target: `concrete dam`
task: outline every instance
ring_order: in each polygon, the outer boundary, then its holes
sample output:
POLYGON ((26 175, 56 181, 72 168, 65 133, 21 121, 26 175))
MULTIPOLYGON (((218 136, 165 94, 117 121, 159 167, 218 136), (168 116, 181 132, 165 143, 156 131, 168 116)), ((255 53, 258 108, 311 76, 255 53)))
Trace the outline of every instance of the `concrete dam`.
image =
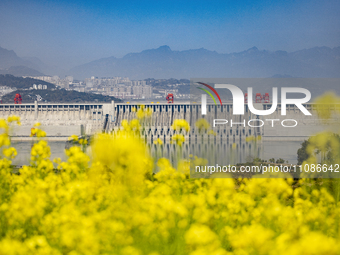
MULTIPOLYGON (((314 104, 305 104, 306 109, 311 112, 312 116, 306 116, 294 105, 287 105, 287 116, 281 116, 281 108, 280 103, 275 112, 268 116, 259 116, 252 114, 246 105, 244 115, 232 115, 233 104, 217 105, 207 105, 207 115, 201 116, 201 104, 143 104, 152 110, 152 115, 143 127, 142 135, 147 140, 151 141, 158 138, 165 141, 170 140, 174 132, 171 127, 175 119, 185 119, 191 126, 190 132, 184 133, 186 139, 193 140, 201 139, 220 140, 227 140, 231 142, 243 140, 248 136, 261 136, 265 140, 303 140, 320 131, 327 129, 331 130, 335 125, 339 126, 339 118, 332 119, 326 125, 317 117, 314 104), (204 117, 212 127, 214 119, 220 120, 213 129, 216 135, 201 134, 195 125, 196 121, 204 117)), ((16 139, 26 140, 30 138, 31 129, 36 122, 40 122, 43 129, 50 140, 66 140, 70 135, 92 134, 103 131, 105 122, 105 132, 115 132, 120 128, 122 120, 131 120, 137 117, 134 109, 139 108, 142 104, 133 104, 117 103, 113 101, 109 103, 51 104, 44 103, 24 104, 0 104, 0 118, 6 118, 11 115, 20 116, 22 125, 12 127, 11 136, 16 139)), ((265 110, 270 108, 272 104, 254 104, 255 109, 265 110)), ((340 105, 335 105, 336 109, 340 110, 340 105)))

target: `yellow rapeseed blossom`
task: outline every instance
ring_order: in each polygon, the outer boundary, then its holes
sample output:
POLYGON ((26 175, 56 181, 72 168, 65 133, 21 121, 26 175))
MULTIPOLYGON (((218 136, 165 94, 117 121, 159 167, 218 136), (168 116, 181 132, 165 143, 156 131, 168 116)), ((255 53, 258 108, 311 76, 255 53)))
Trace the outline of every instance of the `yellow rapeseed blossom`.
POLYGON ((7 120, 8 123, 16 122, 17 125, 21 125, 20 120, 20 118, 21 117, 12 115, 8 117, 7 120))
POLYGON ((69 139, 67 140, 72 141, 70 140, 74 141, 78 141, 78 136, 77 135, 73 135, 67 138, 69 139))
POLYGON ((216 136, 216 132, 212 131, 214 130, 209 130, 207 134, 209 135, 213 135, 216 136))
POLYGON ((40 129, 37 129, 36 136, 39 137, 46 137, 46 132, 40 129))
POLYGON ((0 147, 4 146, 8 146, 10 145, 10 141, 9 137, 7 133, 3 133, 1 134, 0 135, 0 147))
POLYGON ((144 120, 142 119, 148 118, 152 116, 152 112, 153 112, 151 108, 147 107, 144 106, 146 105, 141 105, 137 111, 136 115, 139 120, 144 120))
POLYGON ((139 131, 141 127, 140 123, 138 119, 134 119, 132 120, 131 120, 129 124, 130 124, 130 127, 132 131, 139 132, 139 131))
POLYGON ((17 156, 17 152, 15 148, 11 147, 9 148, 4 148, 3 151, 3 155, 7 157, 12 159, 17 156))
POLYGON ((79 143, 80 145, 84 145, 88 144, 88 141, 85 139, 79 139, 79 143))
POLYGON ((183 130, 186 130, 184 131, 189 132, 190 128, 190 126, 188 122, 186 120, 182 119, 175 119, 173 123, 172 128, 177 131, 180 132, 183 130))
POLYGON ((3 131, 7 133, 9 128, 8 123, 6 120, 2 119, 0 119, 0 128, 5 130, 3 131))
MULTIPOLYGON (((72 147, 65 151, 68 160, 63 161, 59 158, 50 160, 51 152, 47 142, 43 140, 37 141, 31 148, 31 163, 19 169, 19 174, 14 174, 10 159, 17 153, 10 145, 9 135, 5 128, 0 137, 0 146, 4 157, 0 159, 0 254, 50 254, 54 255, 69 254, 147 254, 151 255, 162 254, 220 254, 274 254, 305 254, 309 255, 322 254, 333 255, 340 254, 339 236, 340 212, 339 200, 325 188, 324 184, 308 179, 295 180, 291 178, 253 178, 189 179, 189 165, 207 166, 209 160, 191 156, 191 161, 179 160, 177 167, 172 166, 168 158, 160 158, 157 163, 157 172, 152 173, 153 165, 145 143, 135 134, 134 127, 138 127, 137 122, 126 122, 124 130, 111 134, 98 134, 93 138, 92 153, 88 155, 82 151, 79 145, 72 147)), ((312 139, 313 148, 336 149, 333 140, 324 134, 312 139)), ((178 134, 177 140, 184 141, 184 135, 178 134)), ((9 125, 5 119, 3 125, 9 125)))
POLYGON ((180 146, 185 142, 185 137, 181 134, 176 134, 172 136, 171 142, 174 143, 175 143, 180 146))
POLYGON ((246 142, 251 142, 256 140, 255 136, 247 136, 245 139, 246 142))
POLYGON ((318 115, 321 119, 326 121, 332 117, 332 114, 336 113, 340 114, 340 108, 335 106, 340 105, 340 97, 336 96, 334 93, 328 92, 314 100, 316 110, 318 115))
POLYGON ((206 132, 209 130, 210 126, 209 122, 206 119, 202 118, 198 120, 197 120, 195 124, 195 125, 198 129, 199 133, 206 132))
POLYGON ((163 142, 160 138, 156 138, 158 139, 154 141, 154 144, 157 144, 162 145, 163 143, 163 142))
POLYGON ((46 137, 46 132, 36 127, 31 129, 31 133, 30 136, 32 137, 36 137, 41 138, 46 137))

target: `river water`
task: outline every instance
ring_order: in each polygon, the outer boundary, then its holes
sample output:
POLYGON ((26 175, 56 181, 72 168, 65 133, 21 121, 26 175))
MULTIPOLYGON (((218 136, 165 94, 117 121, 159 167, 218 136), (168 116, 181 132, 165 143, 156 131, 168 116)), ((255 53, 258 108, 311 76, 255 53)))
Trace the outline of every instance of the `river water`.
MULTIPOLYGON (((291 164, 297 164, 297 151, 301 146, 302 141, 262 141, 257 143, 246 143, 230 144, 225 142, 217 143, 190 144, 185 144, 181 147, 180 152, 182 158, 189 158, 189 154, 200 157, 211 159, 215 162, 219 162, 219 164, 227 164, 244 163, 258 157, 267 160, 273 158, 277 159, 281 158, 287 161, 291 164)), ((178 156, 178 146, 171 144, 165 144, 161 146, 152 144, 148 146, 154 158, 165 157, 170 159, 174 162, 178 156)), ((13 160, 13 164, 18 165, 28 164, 30 158, 31 142, 13 141, 12 144, 17 150, 18 156, 13 160)), ((65 142, 50 141, 49 143, 51 150, 51 159, 59 157, 63 160, 67 159, 64 151, 65 149, 65 142)))

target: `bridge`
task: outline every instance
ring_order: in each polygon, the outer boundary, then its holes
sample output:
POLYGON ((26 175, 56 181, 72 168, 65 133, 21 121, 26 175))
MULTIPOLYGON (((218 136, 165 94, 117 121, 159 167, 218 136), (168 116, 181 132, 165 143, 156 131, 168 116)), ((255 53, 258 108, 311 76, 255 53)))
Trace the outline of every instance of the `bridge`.
MULTIPOLYGON (((243 140, 248 136, 262 136, 263 139, 272 140, 302 140, 315 133, 322 130, 326 127, 319 120, 315 112, 315 107, 312 103, 304 105, 309 111, 313 113, 312 116, 305 116, 301 112, 295 105, 287 105, 287 116, 281 116, 281 106, 279 105, 274 113, 269 116, 257 116, 251 113, 246 105, 245 110, 245 114, 237 116, 232 114, 233 107, 232 104, 218 105, 207 105, 207 115, 204 116, 211 125, 214 119, 228 120, 228 124, 219 124, 213 129, 216 135, 200 134, 198 129, 195 125, 196 121, 202 117, 200 104, 182 104, 178 103, 170 104, 160 104, 146 103, 144 107, 149 107, 153 113, 149 121, 145 124, 142 136, 151 141, 158 138, 165 141, 169 141, 174 133, 171 127, 175 119, 184 119, 189 123, 191 127, 190 131, 184 134, 187 139, 194 140, 200 139, 221 140, 227 140, 232 143, 239 140, 243 140), (291 128, 281 125, 282 120, 291 119, 297 120, 298 124, 293 133, 291 128), (260 127, 255 127, 255 121, 248 125, 249 120, 262 120, 264 125, 260 127), (267 119, 274 119, 276 124, 273 128, 274 122, 267 119), (234 123, 231 127, 230 123, 234 123)), ((106 119, 105 132, 115 132, 120 128, 122 120, 131 120, 136 118, 136 113, 134 109, 138 108, 142 105, 138 104, 116 103, 113 101, 110 103, 92 103, 58 104, 40 103, 36 102, 33 104, 0 104, 0 118, 6 118, 11 115, 15 115, 20 116, 22 125, 12 130, 12 137, 24 140, 29 138, 31 129, 36 122, 40 122, 42 127, 47 133, 48 137, 52 140, 66 140, 70 135, 91 134, 102 132, 106 119)), ((268 109, 272 105, 263 103, 254 106, 258 109, 268 109)), ((336 119, 332 122, 338 123, 336 119)))

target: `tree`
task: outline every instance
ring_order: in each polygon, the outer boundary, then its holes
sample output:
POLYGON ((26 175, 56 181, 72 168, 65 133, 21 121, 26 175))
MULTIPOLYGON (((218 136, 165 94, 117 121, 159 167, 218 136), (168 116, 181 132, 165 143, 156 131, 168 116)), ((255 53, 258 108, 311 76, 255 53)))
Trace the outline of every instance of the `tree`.
POLYGON ((309 140, 305 140, 301 145, 302 147, 298 149, 297 153, 298 157, 298 163, 296 164, 300 165, 304 162, 303 161, 307 160, 309 156, 306 151, 306 149, 309 144, 309 140))
POLYGON ((280 157, 277 161, 276 159, 276 163, 279 164, 285 163, 285 160, 281 158, 280 157))
POLYGON ((313 146, 315 154, 320 154, 318 153, 322 152, 323 158, 321 159, 322 163, 333 163, 340 158, 340 137, 338 134, 332 133, 333 134, 326 133, 322 133, 324 134, 319 134, 315 137, 311 137, 303 142, 297 152, 298 158, 298 165, 300 165, 311 156, 307 152, 307 147, 309 146, 313 146), (315 142, 322 139, 323 143, 322 148, 318 145, 322 143, 315 142))

